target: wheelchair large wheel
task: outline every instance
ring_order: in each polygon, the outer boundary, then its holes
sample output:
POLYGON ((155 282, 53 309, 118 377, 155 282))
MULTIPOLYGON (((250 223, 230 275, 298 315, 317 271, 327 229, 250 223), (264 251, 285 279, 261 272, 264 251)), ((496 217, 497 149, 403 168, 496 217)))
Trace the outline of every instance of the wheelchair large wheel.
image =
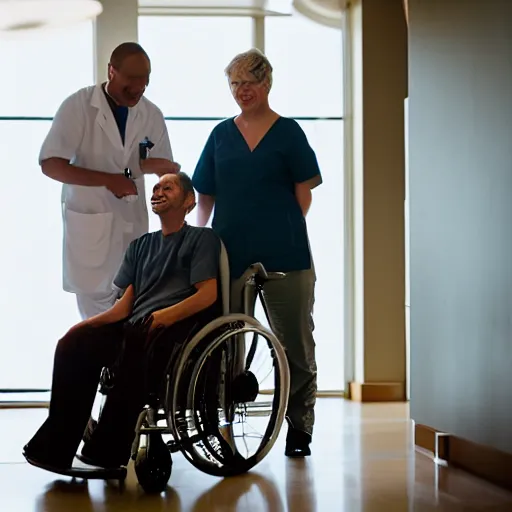
POLYGON ((287 405, 290 385, 289 371, 285 351, 275 336, 255 319, 244 315, 230 315, 217 319, 201 330, 185 347, 172 373, 167 392, 166 409, 170 428, 184 455, 192 464, 205 473, 221 477, 232 476, 247 472, 255 466, 268 454, 275 442, 283 424, 287 405))

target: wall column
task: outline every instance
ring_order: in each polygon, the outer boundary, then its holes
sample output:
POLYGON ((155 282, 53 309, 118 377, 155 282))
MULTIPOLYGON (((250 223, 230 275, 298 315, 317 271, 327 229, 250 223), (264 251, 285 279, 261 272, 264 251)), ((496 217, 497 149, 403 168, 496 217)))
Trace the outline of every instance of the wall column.
POLYGON ((252 45, 253 47, 258 49, 265 54, 265 16, 256 16, 252 18, 253 22, 252 45))
POLYGON ((115 47, 124 42, 138 42, 138 0, 102 0, 103 11, 99 17, 95 20, 94 27, 95 78, 95 83, 100 83, 107 80, 107 69, 110 56, 115 47))
POLYGON ((347 280, 352 307, 349 311, 348 325, 352 326, 352 375, 347 375, 351 399, 365 401, 405 401, 406 378, 404 209, 405 187, 404 101, 407 95, 407 29, 402 0, 354 0, 349 8, 347 23, 350 36, 349 74, 350 108, 347 112, 349 135, 346 140, 352 173, 349 182, 348 218, 350 222, 349 255, 351 278, 347 280))

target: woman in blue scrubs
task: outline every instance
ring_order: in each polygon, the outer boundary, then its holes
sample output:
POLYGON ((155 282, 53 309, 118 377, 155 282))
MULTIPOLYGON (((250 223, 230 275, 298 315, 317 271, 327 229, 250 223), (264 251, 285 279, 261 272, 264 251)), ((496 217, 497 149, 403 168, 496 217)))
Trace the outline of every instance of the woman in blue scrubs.
MULTIPOLYGON (((268 60, 259 50, 253 49, 235 57, 225 70, 234 99, 242 110, 238 116, 223 121, 214 128, 207 141, 193 174, 193 183, 198 193, 198 225, 206 226, 215 205, 212 227, 222 239, 228 251, 233 290, 239 289, 241 275, 252 263, 261 262, 269 272, 286 272, 284 280, 270 281, 265 286, 264 295, 268 307, 271 327, 287 350, 291 376, 291 388, 287 413, 288 431, 285 455, 295 457, 310 456, 317 386, 317 372, 312 314, 316 279, 309 244, 305 217, 311 205, 313 188, 321 184, 322 180, 316 156, 299 124, 294 120, 279 115, 270 108, 268 98, 272 83, 272 68, 268 60)), ((237 311, 241 306, 240 294, 233 293, 232 310, 237 311)))

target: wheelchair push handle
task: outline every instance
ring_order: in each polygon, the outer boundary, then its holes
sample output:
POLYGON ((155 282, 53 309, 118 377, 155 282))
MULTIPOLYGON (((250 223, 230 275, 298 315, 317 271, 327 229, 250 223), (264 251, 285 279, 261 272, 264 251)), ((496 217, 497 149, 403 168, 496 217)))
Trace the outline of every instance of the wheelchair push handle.
POLYGON ((258 262, 251 265, 246 271, 243 276, 244 281, 248 281, 253 277, 256 281, 265 282, 271 280, 275 280, 284 278, 287 274, 280 272, 267 272, 263 264, 258 262))
POLYGON ((263 280, 267 280, 268 278, 268 274, 263 264, 258 262, 250 266, 254 277, 258 276, 259 277, 263 280))

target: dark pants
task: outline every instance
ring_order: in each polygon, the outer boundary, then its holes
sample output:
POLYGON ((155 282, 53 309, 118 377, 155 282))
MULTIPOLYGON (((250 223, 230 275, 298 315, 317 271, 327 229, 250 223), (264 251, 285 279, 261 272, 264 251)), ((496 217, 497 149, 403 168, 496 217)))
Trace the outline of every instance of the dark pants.
POLYGON ((150 392, 158 391, 170 359, 178 352, 180 346, 189 336, 214 318, 216 314, 213 307, 167 328, 154 331, 148 336, 147 329, 141 324, 131 325, 123 322, 97 327, 84 327, 71 331, 59 341, 55 352, 51 398, 49 416, 27 445, 26 454, 47 464, 65 468, 71 466, 89 419, 95 398, 102 369, 107 366, 114 368, 114 386, 109 392, 98 423, 89 441, 84 445, 82 453, 99 464, 111 467, 128 464, 136 422, 150 392))

